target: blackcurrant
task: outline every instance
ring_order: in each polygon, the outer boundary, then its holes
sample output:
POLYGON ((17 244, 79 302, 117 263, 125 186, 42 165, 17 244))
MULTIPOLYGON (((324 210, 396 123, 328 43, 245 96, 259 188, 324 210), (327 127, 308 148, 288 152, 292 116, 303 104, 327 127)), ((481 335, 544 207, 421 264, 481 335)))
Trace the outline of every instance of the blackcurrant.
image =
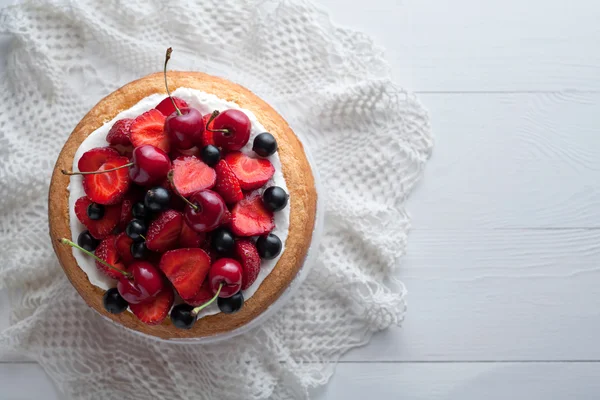
POLYGON ((138 202, 133 205, 132 210, 133 217, 138 219, 145 220, 148 216, 149 218, 149 213, 146 207, 143 202, 138 202))
POLYGON ((218 308, 219 306, 220 311, 226 314, 231 314, 236 312, 240 310, 244 303, 244 298, 241 291, 228 298, 223 298, 219 297, 217 300, 218 308))
POLYGON ((148 256, 149 252, 149 250, 147 249, 145 241, 135 241, 131 244, 130 249, 131 255, 136 259, 144 259, 148 256))
POLYGON ((203 148, 202 149, 200 155, 203 162, 210 166, 214 166, 215 165, 219 162, 220 158, 220 151, 216 146, 210 145, 208 145, 203 148))
POLYGON ((146 224, 143 220, 137 219, 133 219, 127 224, 125 231, 128 236, 135 241, 141 240, 144 238, 141 236, 146 234, 147 228, 146 224))
POLYGON ((77 244, 86 250, 90 251, 94 251, 98 245, 99 245, 100 241, 96 239, 95 239, 87 230, 80 233, 77 240, 77 244))
POLYGON ((172 322, 177 328, 184 329, 191 329, 196 321, 196 315, 192 311, 194 307, 187 304, 182 303, 173 307, 171 311, 170 316, 172 322))
POLYGON ((169 206, 170 198, 170 194, 168 190, 164 188, 159 186, 148 190, 145 195, 144 204, 150 211, 157 212, 161 211, 165 209, 169 206))
POLYGON ((233 234, 228 230, 224 228, 219 228, 212 234, 211 241, 212 245, 217 252, 222 255, 229 254, 233 249, 235 244, 235 240, 233 234))
POLYGON ((104 307, 109 313, 116 314, 122 313, 124 311, 128 308, 128 304, 126 300, 121 296, 116 288, 111 288, 104 293, 103 299, 103 303, 104 307))
POLYGON ((284 189, 278 186, 273 186, 266 189, 263 194, 263 202, 266 207, 272 211, 279 211, 283 209, 287 205, 288 201, 288 195, 284 189))
POLYGON ((274 234, 270 233, 268 235, 262 236, 257 239, 256 245, 258 252, 261 258, 266 259, 273 259, 277 257, 280 253, 282 248, 282 243, 278 236, 274 234))
POLYGON ((87 209, 87 213, 88 217, 92 220, 100 220, 104 215, 105 210, 103 205, 95 203, 92 203, 88 205, 87 209))
POLYGON ((267 132, 263 132, 256 136, 253 142, 253 151, 257 154, 262 157, 267 157, 273 154, 277 151, 278 146, 276 141, 273 135, 267 132))

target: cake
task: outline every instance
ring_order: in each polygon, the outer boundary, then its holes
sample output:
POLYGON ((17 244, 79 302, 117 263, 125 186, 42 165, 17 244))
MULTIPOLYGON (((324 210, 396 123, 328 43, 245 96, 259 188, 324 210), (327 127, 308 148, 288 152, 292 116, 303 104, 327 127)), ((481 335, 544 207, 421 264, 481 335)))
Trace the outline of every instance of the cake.
POLYGON ((163 73, 152 74, 127 84, 104 98, 86 114, 68 138, 56 162, 49 191, 49 226, 53 246, 64 272, 87 304, 104 316, 130 329, 164 339, 202 338, 230 332, 249 323, 271 306, 290 285, 302 267, 312 240, 317 198, 312 171, 301 143, 284 119, 269 105, 246 88, 224 79, 199 72, 167 71, 168 49, 163 73))

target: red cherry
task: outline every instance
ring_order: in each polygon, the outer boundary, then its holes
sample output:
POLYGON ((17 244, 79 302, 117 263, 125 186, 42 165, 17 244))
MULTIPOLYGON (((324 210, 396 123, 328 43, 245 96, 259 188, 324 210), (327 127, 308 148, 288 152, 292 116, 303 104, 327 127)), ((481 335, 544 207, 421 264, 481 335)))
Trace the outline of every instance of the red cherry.
POLYGON ((184 215, 186 221, 193 230, 201 233, 211 231, 220 225, 227 211, 226 205, 222 197, 212 190, 203 190, 193 194, 188 201, 193 205, 188 204, 185 208, 184 215))
POLYGON ((162 150, 151 145, 143 145, 133 149, 132 162, 133 164, 129 171, 129 176, 132 181, 140 185, 149 185, 160 181, 165 178, 171 167, 171 162, 168 155, 162 150))
POLYGON ((240 291, 242 283, 242 266, 238 261, 228 258, 221 258, 214 263, 209 271, 209 281, 212 292, 216 294, 221 284, 224 284, 219 294, 219 297, 224 298, 228 298, 234 295, 240 291))
POLYGON ((180 109, 188 106, 187 102, 180 98, 176 97, 172 97, 173 100, 171 100, 171 97, 167 97, 161 101, 155 108, 161 112, 165 117, 167 117, 176 111, 175 105, 180 109), (173 106, 173 101, 175 104, 173 106))
POLYGON ((120 278, 117 284, 117 288, 122 297, 129 303, 136 304, 143 302, 157 295, 164 287, 164 281, 161 274, 157 268, 148 262, 143 261, 139 261, 131 264, 128 269, 129 276, 120 278))
POLYGON ((218 114, 214 119, 211 130, 213 133, 213 140, 217 146, 229 151, 236 151, 241 149, 249 140, 251 127, 251 123, 247 115, 241 111, 233 109, 228 109, 218 114))
POLYGON ((177 110, 167 117, 165 124, 165 130, 171 142, 176 148, 184 150, 189 149, 197 144, 201 144, 202 137, 204 133, 205 128, 202 115, 196 108, 182 108, 177 110))

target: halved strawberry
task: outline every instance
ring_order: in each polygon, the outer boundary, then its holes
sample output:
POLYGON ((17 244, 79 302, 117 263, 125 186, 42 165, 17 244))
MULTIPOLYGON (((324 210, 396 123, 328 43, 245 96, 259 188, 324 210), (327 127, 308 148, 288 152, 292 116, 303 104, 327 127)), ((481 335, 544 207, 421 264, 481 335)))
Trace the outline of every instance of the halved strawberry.
POLYGON ((188 224, 184 220, 182 227, 179 238, 179 247, 184 248, 195 248, 200 247, 203 242, 205 241, 206 237, 206 233, 199 233, 191 229, 188 224))
MULTIPOLYGON (((176 111, 174 107, 170 98, 166 97, 154 108, 160 111, 163 115, 167 117, 176 111)), ((175 103, 179 109, 183 108, 188 106, 187 102, 180 98, 176 97, 172 97, 175 103)))
POLYGON ((97 239, 102 239, 109 235, 117 225, 118 225, 121 211, 121 206, 119 205, 104 206, 104 214, 102 218, 98 220, 93 220, 88 217, 87 211, 88 206, 93 203, 90 199, 84 196, 77 200, 74 207, 76 215, 80 222, 87 228, 91 235, 97 239))
POLYGON ((265 159, 258 159, 252 158, 238 151, 227 154, 225 160, 239 181, 240 185, 243 190, 250 190, 257 189, 265 185, 269 179, 273 176, 275 169, 269 160, 265 159))
POLYGON ((172 288, 167 285, 159 294, 149 300, 149 301, 137 304, 130 304, 129 306, 134 315, 141 321, 149 325, 157 325, 163 322, 171 309, 174 301, 174 294, 172 288))
POLYGON ((243 193, 241 189, 239 181, 225 160, 221 160, 215 165, 216 181, 214 189, 217 192, 222 196, 225 202, 230 204, 235 203, 243 199, 243 193))
POLYGON ((100 147, 89 150, 82 155, 78 162, 78 168, 80 172, 91 172, 96 171, 105 163, 110 159, 121 156, 118 151, 110 147, 100 147))
POLYGON ((165 274, 182 298, 193 298, 200 290, 200 288, 207 276, 210 268, 210 259, 206 252, 198 248, 184 248, 168 251, 162 255, 159 267, 165 274))
POLYGON ((195 307, 204 304, 210 300, 211 300, 214 295, 210 286, 209 279, 206 279, 202 285, 201 285, 200 289, 196 295, 191 298, 187 299, 183 299, 185 303, 186 303, 195 307))
MULTIPOLYGON (((120 262, 120 258, 116 246, 116 236, 112 235, 104 238, 95 251, 95 255, 109 264, 123 271, 127 270, 122 262, 120 262)), ((121 278, 124 275, 97 261, 95 263, 97 268, 110 278, 117 279, 121 278)))
POLYGON ((127 225, 133 218, 132 209, 134 202, 133 196, 128 193, 124 197, 121 205, 120 220, 119 218, 118 229, 122 231, 125 229, 127 225))
MULTIPOLYGON (((110 205, 120 202, 125 194, 130 185, 129 168, 122 168, 114 171, 104 173, 85 175, 83 177, 83 187, 86 194, 91 200, 99 204, 110 205)), ((118 156, 108 160, 97 169, 97 172, 124 166, 130 161, 125 157, 118 156)))
MULTIPOLYGON (((213 137, 213 133, 209 130, 213 128, 213 125, 214 121, 208 125, 208 129, 205 129, 205 130, 202 136, 202 146, 212 145, 216 145, 213 137)), ((211 114, 207 114, 203 116, 203 123, 206 127, 206 125, 211 117, 211 114)))
POLYGON ((275 228, 273 213, 264 206, 261 196, 257 192, 253 192, 241 201, 236 204, 232 211, 232 215, 231 228, 234 234, 241 236, 256 236, 268 233, 275 228))
POLYGON ((131 245, 133 242, 133 240, 127 236, 126 232, 122 232, 116 236, 115 241, 115 245, 120 259, 123 264, 128 265, 135 261, 135 260, 131 253, 131 245))
POLYGON ((196 157, 192 156, 186 156, 175 159, 172 164, 173 176, 173 182, 180 194, 186 197, 196 192, 213 187, 216 180, 216 175, 215 170, 210 167, 196 157))
POLYGON ((184 224, 183 215, 179 212, 172 210, 167 210, 158 216, 149 226, 146 236, 146 247, 150 250, 162 253, 168 250, 175 248, 178 242, 181 230, 184 224))
POLYGON ((261 259, 254 243, 249 240, 243 239, 236 241, 234 250, 236 255, 242 266, 242 284, 241 289, 245 290, 255 282, 259 274, 261 265, 261 259))
POLYGON ((109 131, 106 137, 106 141, 112 145, 122 145, 126 146, 131 144, 130 137, 130 127, 133 119, 129 118, 125 118, 119 120, 115 122, 109 131))
POLYGON ((173 147, 171 149, 169 156, 172 160, 180 157, 191 156, 199 156, 200 152, 200 150, 197 146, 192 147, 192 148, 184 150, 173 147))
POLYGON ((145 144, 150 144, 168 153, 170 149, 170 142, 164 128, 166 117, 158 110, 152 109, 135 118, 130 127, 130 140, 134 147, 138 147, 145 144))

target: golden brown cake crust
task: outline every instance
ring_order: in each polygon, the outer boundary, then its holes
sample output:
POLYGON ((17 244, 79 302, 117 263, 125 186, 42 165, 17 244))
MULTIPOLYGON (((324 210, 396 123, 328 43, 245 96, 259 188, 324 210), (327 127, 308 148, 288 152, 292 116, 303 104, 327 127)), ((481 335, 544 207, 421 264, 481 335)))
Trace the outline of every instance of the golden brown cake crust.
POLYGON ((63 147, 55 166, 49 192, 49 216, 50 234, 54 248, 61 265, 69 279, 88 305, 103 315, 136 331, 166 339, 205 337, 229 331, 244 325, 259 315, 280 296, 293 280, 303 263, 309 247, 315 220, 317 196, 310 167, 301 144, 285 120, 264 101, 247 89, 224 79, 197 72, 169 71, 168 76, 170 90, 180 87, 191 88, 214 94, 222 99, 235 102, 241 107, 252 111, 261 123, 277 140, 283 172, 290 195, 290 227, 283 254, 273 270, 262 283, 256 292, 238 313, 228 315, 220 313, 200 319, 191 330, 176 329, 167 318, 162 325, 150 326, 139 321, 132 313, 126 312, 116 315, 105 312, 102 303, 103 291, 89 282, 86 274, 77 264, 70 247, 57 243, 60 238, 71 238, 68 198, 69 177, 61 174, 60 169, 71 169, 75 152, 87 136, 122 111, 130 108, 144 98, 155 93, 165 93, 163 75, 159 73, 152 74, 128 84, 107 96, 91 109, 74 130, 63 147))

